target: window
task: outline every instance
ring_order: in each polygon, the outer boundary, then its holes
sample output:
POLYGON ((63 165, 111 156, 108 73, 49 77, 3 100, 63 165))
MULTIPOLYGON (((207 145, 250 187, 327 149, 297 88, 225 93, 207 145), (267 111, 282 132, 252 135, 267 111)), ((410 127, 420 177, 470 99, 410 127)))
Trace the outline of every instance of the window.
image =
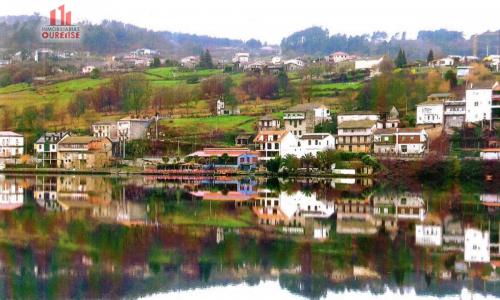
POLYGON ((404 153, 408 152, 407 151, 407 145, 402 145, 401 147, 401 151, 404 153))
POLYGON ((275 143, 275 149, 279 149, 279 143, 275 143))
POLYGON ((315 140, 315 145, 318 145, 318 140, 315 140))
POLYGON ((311 140, 308 140, 308 145, 311 145, 311 140))

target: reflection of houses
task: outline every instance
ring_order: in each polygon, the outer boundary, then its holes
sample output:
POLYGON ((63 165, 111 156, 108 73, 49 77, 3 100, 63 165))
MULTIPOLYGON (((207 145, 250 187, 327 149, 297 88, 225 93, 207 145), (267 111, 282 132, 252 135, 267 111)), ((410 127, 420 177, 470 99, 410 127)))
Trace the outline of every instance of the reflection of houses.
POLYGON ((368 197, 364 198, 360 198, 357 196, 343 195, 342 197, 336 200, 337 222, 336 231, 340 234, 374 234, 378 231, 375 220, 373 217, 373 208, 370 200, 368 197))
POLYGON ((375 193, 372 197, 373 205, 373 214, 377 221, 376 222, 377 226, 381 226, 388 230, 397 230, 397 221, 402 221, 423 220, 426 213, 425 204, 421 193, 405 192, 392 192, 379 193, 375 193))
MULTIPOLYGON (((260 225, 284 226, 283 231, 291 233, 303 233, 305 227, 308 227, 308 220, 321 219, 326 219, 330 217, 334 214, 334 203, 319 200, 316 192, 306 193, 302 191, 297 191, 292 193, 282 192, 278 193, 265 189, 260 189, 254 203, 253 210, 257 217, 260 225)), ((315 238, 321 239, 328 238, 330 226, 316 222, 312 222, 306 231, 311 231, 311 235, 315 238)))
POLYGON ((229 202, 235 203, 238 206, 246 202, 254 199, 257 195, 257 191, 255 190, 256 182, 252 180, 242 180, 236 179, 234 180, 214 180, 204 181, 201 186, 197 190, 190 192, 191 195, 206 201, 229 202))
POLYGON ((443 240, 443 228, 442 221, 439 216, 432 214, 427 214, 424 220, 418 224, 415 225, 415 244, 420 246, 429 247, 438 247, 442 246, 443 240))
POLYGON ((60 211, 61 207, 57 201, 57 189, 58 177, 52 176, 36 176, 35 181, 34 196, 35 200, 39 206, 47 210, 54 211, 60 211))
POLYGON ((464 236, 464 262, 480 262, 482 263, 490 261, 490 235, 488 231, 482 231, 478 229, 474 228, 466 228, 464 236))
POLYGON ((445 251, 464 251, 463 247, 464 241, 464 232, 461 220, 455 219, 450 215, 444 219, 443 245, 445 251))
POLYGON ((19 182, 15 179, 7 179, 1 175, 0 180, 0 210, 4 211, 5 210, 14 210, 22 206, 24 201, 24 189, 19 182))

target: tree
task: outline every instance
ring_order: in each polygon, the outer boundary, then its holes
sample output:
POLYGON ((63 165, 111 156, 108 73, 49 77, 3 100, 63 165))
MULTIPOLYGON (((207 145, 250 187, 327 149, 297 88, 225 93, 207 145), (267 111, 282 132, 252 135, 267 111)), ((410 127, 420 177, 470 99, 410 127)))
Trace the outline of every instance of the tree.
POLYGON ((125 111, 129 111, 133 110, 137 116, 141 110, 148 108, 151 94, 151 90, 150 81, 147 80, 143 74, 139 74, 128 75, 126 85, 123 92, 124 101, 124 105, 125 111))
POLYGON ((307 154, 303 156, 301 160, 302 164, 306 167, 307 171, 308 172, 309 172, 311 167, 315 164, 317 164, 316 158, 310 153, 307 153, 307 154))
POLYGON ((284 71, 280 71, 278 74, 278 92, 281 97, 286 96, 288 89, 289 79, 286 72, 284 71))
POLYGON ((274 173, 278 173, 281 165, 281 158, 278 156, 276 156, 276 157, 266 162, 266 168, 268 172, 274 173))
POLYGON ((392 60, 386 55, 384 55, 382 60, 380 63, 379 68, 380 72, 384 74, 391 74, 394 68, 394 64, 392 60))
POLYGON ((79 117, 83 114, 84 114, 87 108, 86 93, 87 92, 80 92, 76 94, 74 99, 68 104, 68 110, 71 116, 74 117, 79 117))
POLYGON ((204 49, 206 50, 200 54, 200 61, 198 67, 201 69, 212 69, 214 66, 212 60, 211 55, 208 49, 204 49))
POLYGON ((151 67, 153 68, 157 68, 161 66, 161 62, 159 57, 154 57, 153 60, 152 64, 151 62, 151 67))
POLYGON ((295 172, 300 166, 300 159, 298 158, 294 155, 289 154, 287 155, 281 159, 281 166, 285 168, 290 172, 295 172))
POLYGON ((431 48, 427 56, 427 63, 429 63, 433 61, 434 61, 434 54, 432 49, 431 48))
POLYGON ((444 76, 444 79, 449 82, 450 89, 452 89, 456 87, 458 83, 457 74, 451 69, 447 71, 444 76))
POLYGON ((94 68, 90 73, 90 78, 93 79, 99 79, 101 75, 101 73, 99 69, 98 68, 94 68))
POLYGON ((402 68, 406 66, 407 64, 407 60, 406 55, 404 50, 400 48, 397 56, 394 62, 397 68, 402 68))

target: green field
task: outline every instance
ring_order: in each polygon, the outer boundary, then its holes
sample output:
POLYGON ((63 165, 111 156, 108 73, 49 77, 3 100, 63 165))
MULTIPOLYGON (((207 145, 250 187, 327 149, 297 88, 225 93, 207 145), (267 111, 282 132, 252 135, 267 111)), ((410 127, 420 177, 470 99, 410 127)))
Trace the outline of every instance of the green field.
POLYGON ((165 126, 170 130, 179 132, 183 132, 187 135, 203 135, 218 131, 221 131, 227 133, 233 133, 237 134, 242 132, 251 133, 255 132, 254 126, 258 117, 242 115, 237 115, 235 116, 219 116, 195 118, 183 118, 162 120, 160 124, 165 126))

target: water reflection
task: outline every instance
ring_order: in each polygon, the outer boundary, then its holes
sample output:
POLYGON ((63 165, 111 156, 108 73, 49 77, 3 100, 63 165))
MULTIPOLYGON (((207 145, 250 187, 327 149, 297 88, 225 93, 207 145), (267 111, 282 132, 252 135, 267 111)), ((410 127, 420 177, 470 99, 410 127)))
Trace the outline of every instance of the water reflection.
POLYGON ((494 185, 450 183, 440 187, 431 187, 416 183, 396 186, 386 182, 375 182, 367 178, 302 179, 222 178, 191 179, 156 177, 75 176, 0 176, 0 294, 2 298, 69 297, 104 298, 145 296, 152 293, 246 283, 252 285, 268 280, 279 282, 280 289, 309 297, 342 294, 345 290, 367 292, 376 295, 391 291, 413 290, 416 295, 459 295, 464 287, 485 294, 499 295, 497 268, 500 264, 499 232, 500 228, 496 211, 499 192, 494 185))

